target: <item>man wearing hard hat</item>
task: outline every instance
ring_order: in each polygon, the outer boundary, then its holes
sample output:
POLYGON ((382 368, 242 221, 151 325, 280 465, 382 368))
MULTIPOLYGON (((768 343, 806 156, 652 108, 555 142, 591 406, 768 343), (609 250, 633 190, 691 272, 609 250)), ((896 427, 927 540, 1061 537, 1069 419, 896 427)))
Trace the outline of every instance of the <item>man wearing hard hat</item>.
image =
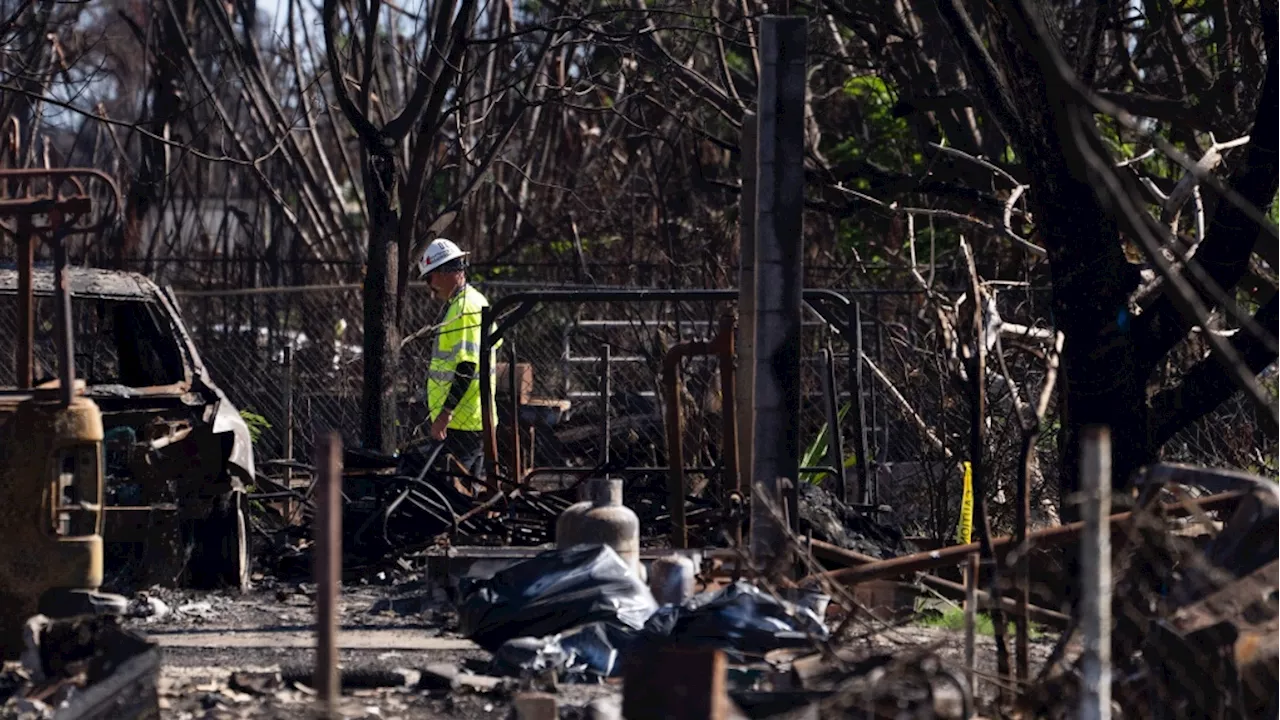
MULTIPOLYGON (((441 238, 430 243, 419 262, 420 273, 428 282, 434 296, 446 304, 436 324, 437 328, 427 379, 427 389, 429 416, 429 443, 419 450, 429 456, 437 444, 444 444, 436 467, 446 454, 451 454, 476 477, 484 476, 483 429, 479 377, 482 310, 489 305, 486 297, 466 282, 466 253, 450 240, 441 238)), ((496 425, 496 409, 493 420, 496 425)))

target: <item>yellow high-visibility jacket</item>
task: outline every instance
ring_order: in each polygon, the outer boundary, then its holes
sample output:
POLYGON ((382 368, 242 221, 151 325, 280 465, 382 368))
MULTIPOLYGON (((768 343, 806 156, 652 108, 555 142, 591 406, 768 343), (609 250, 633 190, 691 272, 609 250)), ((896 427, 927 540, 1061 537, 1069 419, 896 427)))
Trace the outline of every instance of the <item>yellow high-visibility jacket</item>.
MULTIPOLYGON (((466 284, 448 303, 435 341, 427 379, 428 406, 431 418, 436 418, 444 407, 451 390, 458 364, 464 362, 475 363, 477 374, 455 408, 448 428, 462 431, 481 431, 483 427, 479 380, 482 312, 489 303, 482 293, 466 284)), ((491 418, 496 427, 496 405, 494 401, 494 365, 491 352, 490 381, 491 418)), ((500 341, 494 345, 494 350, 501 345, 500 341)))

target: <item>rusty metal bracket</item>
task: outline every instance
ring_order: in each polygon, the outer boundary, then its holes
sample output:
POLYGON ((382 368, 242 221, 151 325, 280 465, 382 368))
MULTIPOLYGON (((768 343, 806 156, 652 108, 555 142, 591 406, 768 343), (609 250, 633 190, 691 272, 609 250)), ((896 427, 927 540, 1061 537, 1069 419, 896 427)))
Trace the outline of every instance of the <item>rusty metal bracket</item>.
POLYGON ((30 218, 39 215, 47 215, 54 211, 63 213, 62 222, 70 228, 68 233, 79 234, 98 232, 106 228, 113 219, 118 219, 123 208, 122 195, 114 179, 103 171, 92 168, 60 168, 56 169, 27 168, 23 169, 0 169, 0 189, 6 197, 0 197, 0 217, 30 218), (99 213, 97 222, 87 225, 76 225, 77 221, 91 214, 95 207, 94 199, 86 190, 86 180, 95 180, 105 184, 113 206, 99 213), (41 195, 33 192, 34 180, 46 180, 45 192, 41 195), (11 185, 26 191, 10 197, 8 191, 11 185), (71 192, 64 192, 65 185, 70 185, 71 192))
POLYGON ((59 362, 58 381, 62 405, 70 405, 75 391, 74 345, 65 240, 69 235, 96 232, 106 227, 112 216, 119 213, 122 207, 119 188, 109 175, 92 168, 68 168, 64 169, 0 169, 0 187, 7 191, 13 181, 27 192, 19 196, 0 198, 0 217, 15 218, 19 293, 18 306, 18 338, 14 357, 17 385, 28 389, 34 382, 34 349, 35 311, 33 278, 35 252, 34 239, 40 235, 52 247, 55 269, 55 304, 57 319, 55 337, 59 362), (98 222, 79 226, 78 220, 93 213, 94 201, 85 190, 84 179, 95 179, 105 183, 110 191, 114 206, 112 213, 103 212, 98 222), (45 195, 34 194, 32 187, 39 178, 46 181, 45 195), (37 226, 33 219, 41 215, 48 216, 48 225, 37 226), (64 183, 69 183, 74 191, 71 195, 62 192, 64 183))
MULTIPOLYGON (((688 548, 687 526, 684 505, 685 487, 683 441, 683 420, 680 399, 680 384, 679 371, 681 362, 688 357, 716 355, 720 362, 722 398, 732 398, 735 387, 734 340, 737 320, 731 313, 722 316, 716 336, 711 341, 692 341, 673 345, 664 356, 662 366, 662 379, 666 416, 669 509, 672 520, 671 543, 674 548, 688 548)), ((740 492, 738 477, 736 413, 722 405, 722 453, 725 467, 721 490, 726 500, 729 492, 740 492)))

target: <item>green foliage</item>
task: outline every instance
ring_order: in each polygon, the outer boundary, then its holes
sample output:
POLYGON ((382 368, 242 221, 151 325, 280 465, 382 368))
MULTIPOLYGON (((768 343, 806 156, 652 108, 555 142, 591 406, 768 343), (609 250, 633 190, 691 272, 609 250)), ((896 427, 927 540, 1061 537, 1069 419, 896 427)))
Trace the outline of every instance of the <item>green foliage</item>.
POLYGON ((252 443, 257 443, 263 431, 271 429, 272 425, 265 417, 249 410, 242 409, 239 414, 248 427, 252 443))
MULTIPOLYGON (((827 456, 829 440, 829 426, 826 423, 806 449, 801 458, 800 467, 815 467, 822 463, 827 456)), ((821 473, 802 473, 802 481, 815 484, 821 480, 821 473)), ((852 406, 847 404, 838 411, 838 421, 842 421, 852 406)), ((844 459, 844 469, 854 466, 857 460, 855 456, 849 456, 844 459)))
MULTIPOLYGON (((853 135, 838 141, 831 152, 834 161, 865 160, 889 167, 905 170, 923 163, 923 156, 912 139, 907 121, 893 114, 896 93, 878 75, 863 75, 849 77, 843 85, 843 94, 855 101, 864 125, 864 132, 861 136, 853 135), (904 157, 902 148, 916 148, 904 157)), ((855 188, 865 189, 867 184, 854 182, 855 188)))
MULTIPOLYGON (((963 632, 965 625, 963 608, 951 606, 942 612, 934 611, 927 611, 917 616, 916 622, 921 625, 963 632)), ((975 633, 979 635, 993 637, 995 633, 994 623, 989 614, 985 613, 977 613, 975 620, 975 633)), ((1033 623, 1028 627, 1028 634, 1030 638, 1036 638, 1044 634, 1044 629, 1033 623)), ((1015 632, 1015 624, 1009 621, 1006 636, 1013 636, 1015 632)))
POLYGON ((738 52, 731 50, 727 50, 725 55, 726 63, 732 71, 744 74, 749 74, 755 71, 748 68, 748 61, 744 55, 738 52))

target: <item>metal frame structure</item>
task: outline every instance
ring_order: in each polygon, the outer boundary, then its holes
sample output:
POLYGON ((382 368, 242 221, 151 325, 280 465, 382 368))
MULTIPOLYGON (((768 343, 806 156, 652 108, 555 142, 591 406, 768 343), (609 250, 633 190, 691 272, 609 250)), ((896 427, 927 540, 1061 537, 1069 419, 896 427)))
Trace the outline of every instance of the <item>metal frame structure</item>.
POLYGON ((34 382, 35 308, 33 283, 35 250, 34 238, 40 236, 53 247, 56 325, 55 330, 59 369, 60 399, 64 406, 70 406, 74 395, 75 373, 70 284, 67 275, 67 254, 64 242, 69 235, 98 232, 106 227, 113 216, 122 210, 121 194, 114 180, 104 172, 89 168, 33 169, 0 169, 0 187, 8 188, 10 181, 26 187, 29 193, 24 197, 0 199, 0 217, 15 217, 18 282, 18 337, 14 360, 18 388, 30 388, 34 382), (107 184, 114 206, 111 212, 103 212, 98 222, 83 226, 76 225, 81 218, 92 216, 95 202, 85 190, 85 179, 94 179, 107 184), (29 191, 38 179, 47 183, 45 195, 39 196, 29 191), (48 217, 47 225, 37 226, 33 219, 41 214, 48 217), (64 183, 72 186, 72 193, 62 193, 64 183))
MULTIPOLYGON (((558 290, 515 293, 501 298, 483 311, 480 362, 481 397, 486 460, 493 469, 498 465, 497 430, 494 425, 492 351, 495 344, 540 304, 691 302, 736 302, 739 298, 738 290, 647 290, 610 290, 558 290)), ((846 492, 842 462, 835 462, 832 467, 804 467, 800 471, 834 474, 841 499, 863 509, 874 509, 878 494, 874 491, 869 470, 870 454, 868 450, 866 407, 863 401, 861 306, 839 292, 827 289, 808 289, 803 292, 804 303, 850 346, 850 391, 855 419, 855 448, 859 456, 857 497, 849 498, 846 492)), ((535 475, 551 472, 574 472, 578 469, 531 468, 523 472, 520 467, 519 448, 516 444, 510 481, 517 485, 525 484, 535 475)), ((845 442, 837 420, 839 402, 829 402, 825 410, 835 452, 841 452, 845 442)), ((683 486, 684 473, 707 471, 707 468, 626 468, 624 472, 668 473, 674 498, 676 475, 683 486)), ((834 357, 828 350, 823 376, 824 391, 835 394, 834 357)), ((723 357, 723 324, 720 337, 711 343, 696 343, 696 354, 714 354, 723 357)), ((915 290, 865 290, 851 293, 855 295, 911 295, 915 290)), ((509 342, 509 366, 514 371, 518 360, 509 342)), ((736 419, 726 422, 726 433, 737 434, 736 419)), ((730 494, 738 489, 735 481, 732 488, 722 480, 723 491, 730 494)), ((679 523, 673 511, 674 536, 680 535, 679 523)), ((512 413, 517 437, 519 428, 519 412, 512 413)), ((690 350, 680 350, 682 343, 671 350, 688 354, 690 350)), ((668 411, 668 437, 673 430, 668 411)), ((518 393, 513 393, 513 399, 518 402, 518 393)), ((732 384, 723 387, 730 391, 732 384)))

